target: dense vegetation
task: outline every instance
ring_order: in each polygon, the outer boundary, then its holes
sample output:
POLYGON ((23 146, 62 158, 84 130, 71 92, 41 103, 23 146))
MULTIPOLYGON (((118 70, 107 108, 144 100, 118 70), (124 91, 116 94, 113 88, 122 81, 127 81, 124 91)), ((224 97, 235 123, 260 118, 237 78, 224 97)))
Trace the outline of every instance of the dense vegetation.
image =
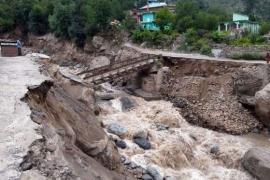
POLYGON ((0 0, 0 32, 4 32, 19 28, 24 33, 31 32, 35 34, 40 35, 50 32, 54 32, 56 36, 74 40, 78 46, 83 46, 86 37, 109 29, 110 27, 110 22, 114 20, 123 20, 126 16, 125 11, 146 3, 146 0, 0 0))

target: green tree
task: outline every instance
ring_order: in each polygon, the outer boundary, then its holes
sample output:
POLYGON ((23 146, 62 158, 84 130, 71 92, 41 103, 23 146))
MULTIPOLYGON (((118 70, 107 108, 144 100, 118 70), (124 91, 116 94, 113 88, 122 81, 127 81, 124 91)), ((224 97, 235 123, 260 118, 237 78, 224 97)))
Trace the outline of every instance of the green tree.
POLYGON ((5 32, 11 29, 12 29, 12 28, 14 24, 15 23, 14 18, 11 7, 6 4, 4 3, 6 2, 1 2, 0 5, 0 32, 5 32))
POLYGON ((63 0, 61 1, 57 1, 55 5, 55 7, 53 13, 49 18, 49 24, 51 29, 52 29, 56 36, 66 38, 70 38, 69 33, 69 28, 71 24, 72 17, 74 9, 74 5, 72 1, 70 0, 63 0))
POLYGON ((184 32, 188 29, 190 28, 194 28, 195 25, 194 20, 195 16, 199 10, 199 6, 198 5, 195 1, 184 0, 181 2, 177 3, 176 8, 176 15, 175 28, 180 32, 184 32))
POLYGON ((83 8, 83 0, 77 0, 77 1, 74 8, 73 14, 71 20, 71 24, 69 28, 69 35, 74 41, 78 48, 79 47, 84 47, 86 38, 85 25, 85 18, 83 15, 82 6, 83 8))
POLYGON ((160 30, 165 30, 163 29, 167 26, 171 26, 174 22, 174 14, 171 12, 170 12, 168 8, 164 8, 160 10, 156 15, 156 24, 162 29, 160 30))
POLYGON ((97 0, 92 0, 92 4, 95 14, 95 24, 98 30, 100 31, 104 30, 108 28, 111 20, 113 19, 112 16, 112 10, 111 1, 109 0, 103 0, 95 1, 97 0))
POLYGON ((124 13, 123 8, 120 3, 119 0, 112 0, 111 3, 111 14, 113 18, 113 19, 122 20, 125 18, 125 14, 124 13))
POLYGON ((127 15, 123 22, 123 24, 124 28, 130 32, 130 31, 134 31, 133 30, 138 28, 138 25, 136 19, 130 15, 127 15))
POLYGON ((49 27, 48 17, 49 15, 47 10, 46 7, 42 6, 40 5, 42 4, 35 4, 29 14, 29 18, 28 27, 29 31, 34 33, 38 35, 40 35, 44 34, 48 31, 49 27))
POLYGON ((29 15, 31 11, 33 6, 37 1, 35 0, 14 0, 10 2, 10 6, 14 9, 14 17, 16 25, 20 27, 24 34, 28 32, 28 29, 29 15))
POLYGON ((195 20, 194 18, 195 24, 197 29, 212 30, 215 30, 217 28, 219 20, 218 16, 213 15, 203 11, 201 11, 196 14, 195 20))
POLYGON ((264 35, 270 32, 270 22, 264 22, 261 24, 260 33, 262 35, 264 35))

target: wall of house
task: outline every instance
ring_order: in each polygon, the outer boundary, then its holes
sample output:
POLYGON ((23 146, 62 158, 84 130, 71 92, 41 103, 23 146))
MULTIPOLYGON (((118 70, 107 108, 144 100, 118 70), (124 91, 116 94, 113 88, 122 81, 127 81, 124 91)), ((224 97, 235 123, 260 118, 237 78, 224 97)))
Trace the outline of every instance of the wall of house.
POLYGON ((258 24, 254 24, 250 23, 246 22, 248 23, 243 23, 242 27, 243 29, 247 29, 253 33, 259 33, 260 26, 258 24))
POLYGON ((144 13, 143 16, 142 20, 144 21, 142 22, 153 22, 155 17, 154 13, 144 13))

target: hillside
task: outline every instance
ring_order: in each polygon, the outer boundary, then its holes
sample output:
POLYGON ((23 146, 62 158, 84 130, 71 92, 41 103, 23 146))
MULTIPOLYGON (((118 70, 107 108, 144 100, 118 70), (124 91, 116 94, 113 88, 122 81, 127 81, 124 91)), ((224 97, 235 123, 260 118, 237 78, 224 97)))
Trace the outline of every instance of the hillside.
MULTIPOLYGON (((265 19, 270 19, 270 12, 269 14, 270 6, 270 0, 195 0, 193 1, 197 1, 201 7, 208 9, 209 8, 217 8, 226 10, 228 13, 237 12, 245 13, 250 14, 254 14, 259 17, 265 19)), ((170 3, 174 3, 184 1, 186 0, 169 0, 166 2, 170 3)))

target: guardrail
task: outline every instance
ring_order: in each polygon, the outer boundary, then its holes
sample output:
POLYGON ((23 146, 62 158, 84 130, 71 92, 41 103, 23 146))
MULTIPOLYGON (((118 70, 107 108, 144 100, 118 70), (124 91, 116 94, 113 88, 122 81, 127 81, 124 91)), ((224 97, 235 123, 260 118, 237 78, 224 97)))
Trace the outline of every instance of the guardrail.
POLYGON ((83 71, 77 74, 77 75, 88 74, 90 74, 83 79, 87 79, 95 76, 100 75, 107 72, 123 68, 127 66, 130 66, 137 63, 149 60, 150 59, 155 57, 155 55, 152 55, 146 54, 142 57, 139 57, 123 61, 111 61, 109 65, 104 66, 97 68, 89 70, 83 71))

